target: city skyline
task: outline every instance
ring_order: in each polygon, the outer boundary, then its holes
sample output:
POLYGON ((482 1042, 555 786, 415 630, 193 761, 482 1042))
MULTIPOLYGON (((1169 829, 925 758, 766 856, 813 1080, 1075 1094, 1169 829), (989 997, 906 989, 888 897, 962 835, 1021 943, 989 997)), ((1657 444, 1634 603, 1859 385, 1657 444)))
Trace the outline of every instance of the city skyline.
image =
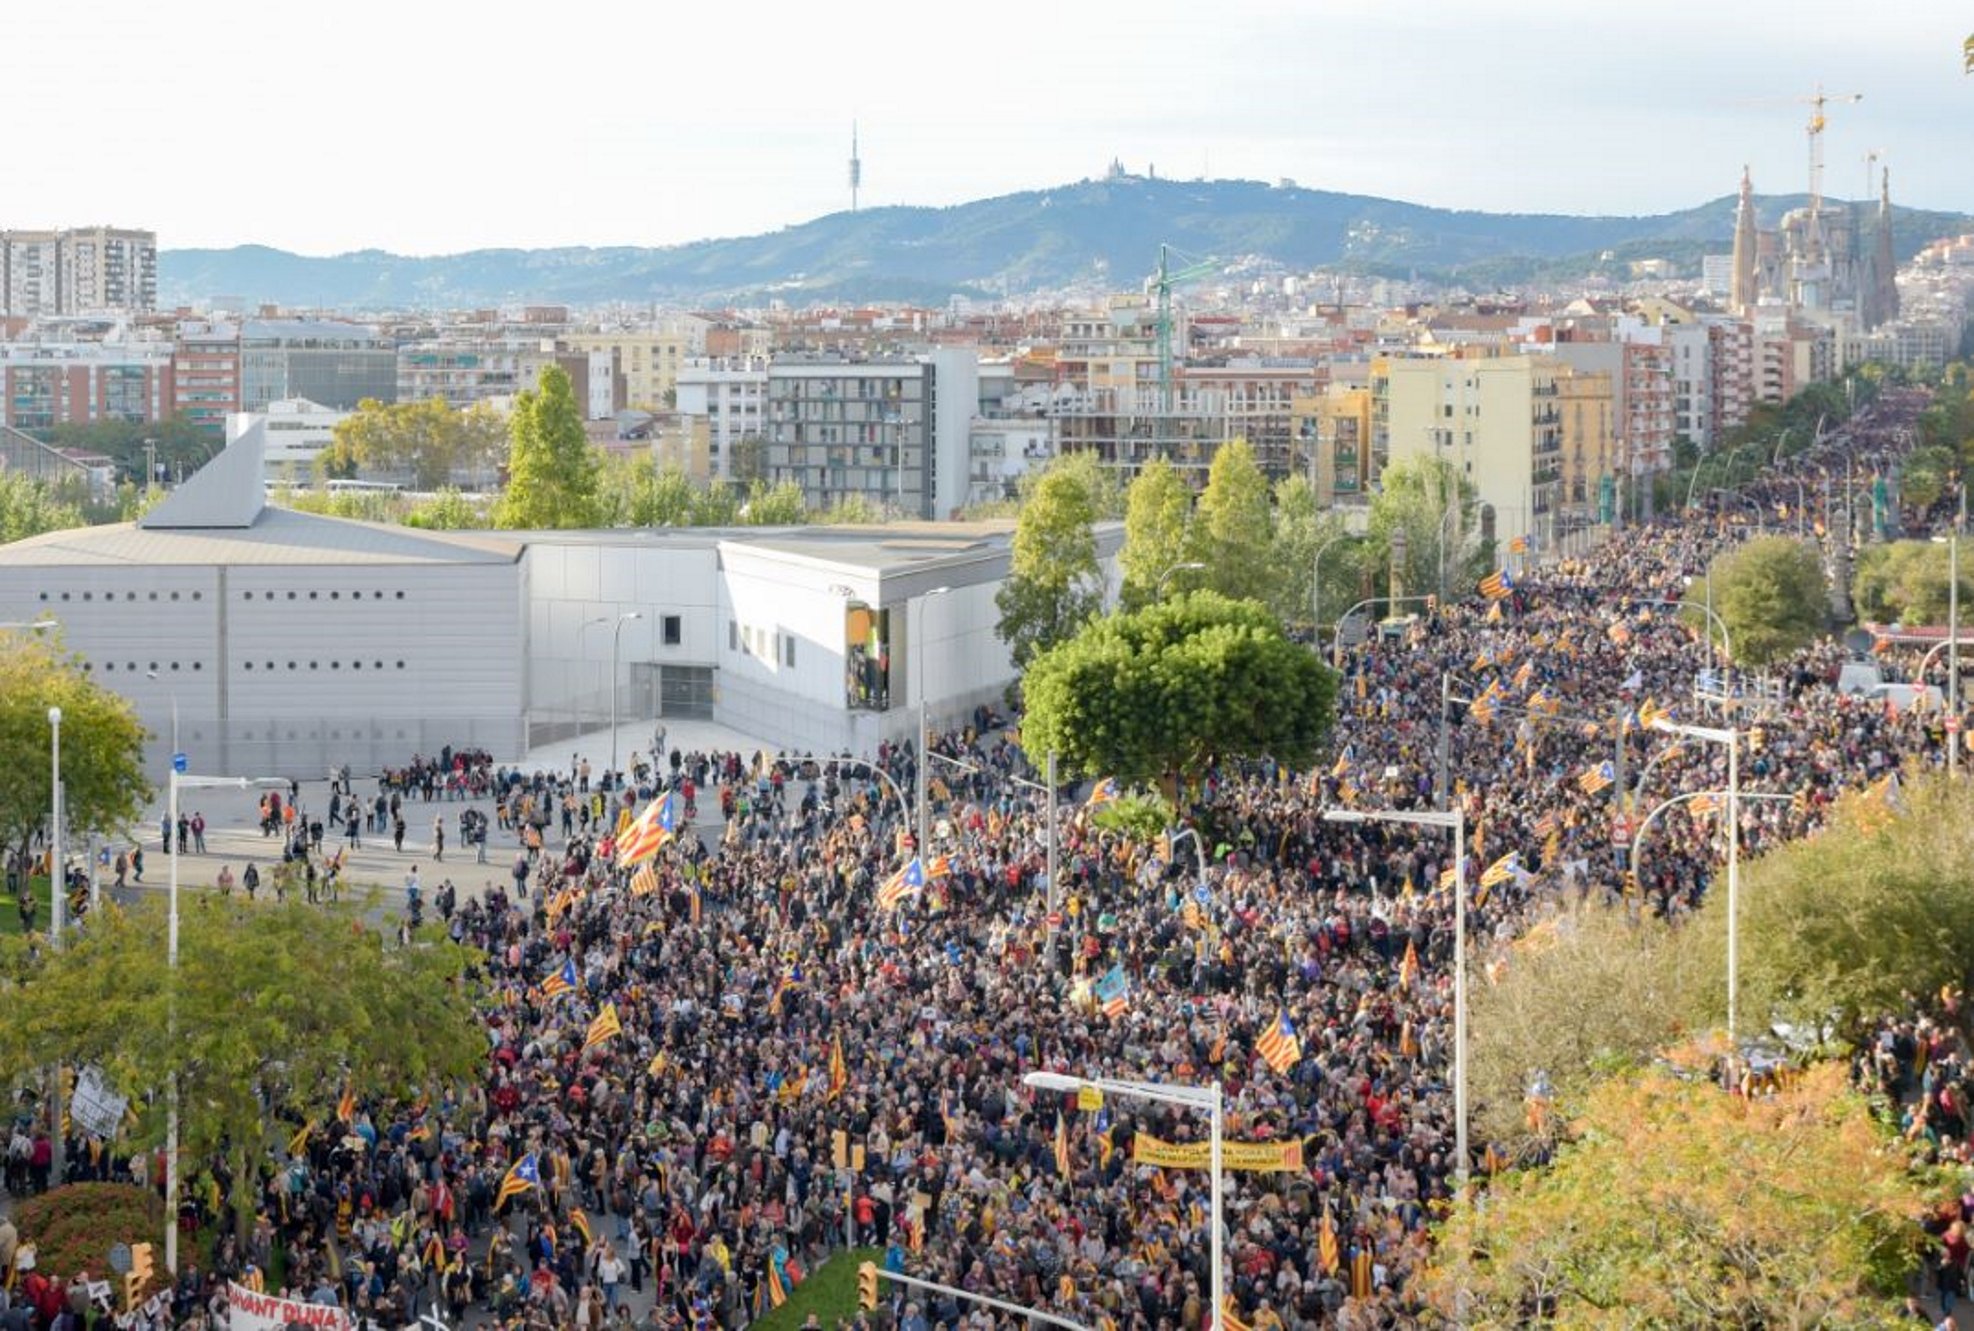
POLYGON ((1878 151, 1901 204, 1974 212, 1963 166, 1974 91, 1959 62, 1967 17, 1943 1, 1859 11, 1831 3, 1714 7, 1674 0, 1648 29, 1619 12, 1341 10, 1329 5, 1256 4, 1231 17, 1170 3, 1076 6, 1035 27, 928 25, 924 10, 883 0, 844 12, 766 3, 736 27, 720 12, 626 11, 599 22, 462 23, 461 11, 357 1, 326 26, 287 9, 217 1, 169 10, 102 0, 15 14, 0 71, 18 106, 44 108, 37 130, 89 146, 20 160, 4 224, 23 228, 112 224, 153 229, 166 249, 259 243, 307 254, 666 244, 775 230, 849 207, 850 122, 859 124, 863 206, 943 206, 1100 175, 1110 161, 1173 178, 1293 179, 1306 187, 1493 212, 1649 215, 1731 194, 1745 162, 1765 195, 1806 189, 1805 98, 1818 87, 1865 100, 1829 110, 1824 192, 1849 199, 1866 193, 1866 153, 1878 151))

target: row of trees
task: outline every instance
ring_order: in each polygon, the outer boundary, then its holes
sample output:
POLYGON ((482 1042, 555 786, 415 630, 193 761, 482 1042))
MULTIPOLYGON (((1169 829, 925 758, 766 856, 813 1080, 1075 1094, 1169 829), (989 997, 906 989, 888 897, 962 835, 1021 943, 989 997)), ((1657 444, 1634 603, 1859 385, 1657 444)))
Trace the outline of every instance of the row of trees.
POLYGON ((1161 458, 1148 463, 1120 493, 1114 473, 1090 453, 1067 454, 1027 481, 1023 491, 1008 580, 1000 595, 1001 631, 1019 665, 1072 634, 1104 605, 1105 586, 1093 524, 1122 517, 1119 602, 1127 610, 1141 609, 1173 591, 1204 590, 1264 605, 1281 621, 1309 624, 1319 611, 1329 620, 1362 596, 1384 593, 1395 540, 1402 532, 1406 558, 1400 574, 1412 591, 1463 590, 1483 573, 1492 553, 1479 541, 1476 490, 1443 461, 1407 460, 1386 468, 1363 534, 1352 533, 1337 515, 1321 513, 1309 480, 1297 474, 1270 485, 1247 442, 1237 439, 1218 448, 1198 495, 1180 470, 1161 458))
MULTIPOLYGON (((1661 1325, 1890 1325, 1923 1250, 1916 1220, 1948 1192, 1895 1145, 1890 1127, 1848 1088, 1842 1059, 1814 1067, 1772 1099, 1752 1104, 1719 1091, 1705 1073, 1723 1051, 1696 1034, 1718 1029, 1726 1013, 1726 896, 1710 892, 1699 914, 1678 926, 1633 919, 1624 908, 1591 905, 1561 917, 1507 950, 1472 996, 1470 1072, 1477 1126, 1512 1157, 1554 1158, 1543 1168, 1496 1179, 1483 1203, 1460 1203, 1441 1235, 1432 1287, 1443 1307, 1465 1306, 1476 1325, 1593 1319, 1605 1307, 1662 1310, 1641 1320, 1661 1325)), ((1868 1041, 1885 1014, 1909 1011, 1913 995, 1958 991, 1974 968, 1974 802, 1965 787, 1937 776, 1907 780, 1900 791, 1845 796, 1820 835, 1780 847, 1743 868, 1738 1002, 1745 1026, 1785 1032, 1830 1056, 1868 1041)))

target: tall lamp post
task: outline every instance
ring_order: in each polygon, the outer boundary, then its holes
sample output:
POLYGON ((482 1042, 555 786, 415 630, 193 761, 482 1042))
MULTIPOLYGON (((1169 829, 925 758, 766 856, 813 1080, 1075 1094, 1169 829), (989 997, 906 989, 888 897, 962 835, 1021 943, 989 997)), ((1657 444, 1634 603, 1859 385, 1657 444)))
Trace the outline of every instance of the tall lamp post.
MULTIPOLYGON (((1963 483, 1959 497, 1959 505, 1953 529, 1945 539, 1949 549, 1949 621, 1947 643, 1949 665, 1948 768, 1950 780, 1957 779, 1961 744, 1960 673, 1958 663, 1958 538, 1966 517, 1966 495, 1963 483)), ((1923 672, 1917 679, 1923 683, 1923 672)))
MULTIPOLYGON (((49 843, 50 947, 58 951, 62 945, 66 896, 66 880, 62 840, 63 808, 60 751, 60 732, 63 715, 60 706, 49 706, 47 716, 51 729, 51 819, 49 843)), ((58 1186, 66 1175, 66 1140, 62 1127, 63 1105, 62 1082, 58 1071, 52 1082, 49 1099, 53 1174, 58 1186)))
POLYGON ((1142 1099, 1193 1109, 1208 1114, 1210 1131, 1209 1157, 1211 1298, 1211 1331, 1223 1331, 1225 1298, 1222 1223, 1224 1101, 1221 1085, 1217 1080, 1200 1087, 1086 1077, 1036 1070, 1025 1075, 1022 1083, 1033 1091, 1068 1093, 1091 1089, 1113 1096, 1142 1099))
POLYGON ((1728 780, 1726 813, 1728 824, 1727 894, 1727 1032, 1730 1050, 1734 1051, 1737 1026, 1738 976, 1738 929, 1739 791, 1738 766, 1739 734, 1738 730, 1686 725, 1660 718, 1653 722, 1653 728, 1662 732, 1725 745, 1728 753, 1728 780))
MULTIPOLYGON (((168 780, 168 819, 173 831, 169 856, 167 950, 168 970, 177 971, 179 950, 179 860, 181 843, 176 834, 182 788, 245 789, 252 785, 286 785, 282 779, 186 775, 184 754, 173 752, 168 780)), ((178 1084, 175 1075, 169 1086, 166 1142, 165 1263, 170 1272, 177 1273, 178 1165, 178 1084)), ((170 999, 168 1041, 175 1041, 176 984, 174 980, 170 999)))
POLYGON ((928 759, 927 696, 926 680, 923 674, 924 657, 920 639, 923 631, 926 601, 950 592, 950 586, 938 586, 917 597, 918 624, 911 635, 910 645, 913 657, 913 683, 918 695, 916 760, 914 766, 915 790, 915 855, 924 856, 928 849, 928 814, 927 775, 930 764, 928 759))
POLYGON ((1454 1080, 1456 1152, 1455 1174, 1458 1187, 1465 1188, 1469 1169, 1468 1128, 1466 918, 1465 891, 1465 812, 1457 805, 1447 810, 1399 810, 1365 811, 1333 809, 1323 810, 1323 821, 1342 823, 1382 822, 1446 828, 1453 832, 1455 848, 1454 920, 1455 931, 1454 1000, 1454 1080))
POLYGON ((618 747, 618 716, 619 652, 622 629, 626 623, 643 617, 640 611, 626 611, 617 616, 613 634, 611 677, 611 756, 610 769, 613 782, 617 771, 618 747))

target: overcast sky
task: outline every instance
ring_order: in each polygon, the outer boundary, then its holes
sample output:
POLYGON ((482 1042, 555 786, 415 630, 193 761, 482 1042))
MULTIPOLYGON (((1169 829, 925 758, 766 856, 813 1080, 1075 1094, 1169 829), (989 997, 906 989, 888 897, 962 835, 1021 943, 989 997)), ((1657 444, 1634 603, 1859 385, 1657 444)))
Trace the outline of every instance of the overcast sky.
POLYGON ((1881 149, 1902 203, 1974 212, 1974 83, 1959 63, 1974 7, 1956 0, 1670 0, 1502 6, 1464 1, 1065 0, 1039 5, 675 0, 527 7, 448 0, 181 0, 47 0, 9 7, 0 52, 7 162, 0 174, 0 228, 111 224, 155 229, 165 249, 256 242, 318 255, 368 247, 422 255, 496 246, 659 244, 774 229, 846 207, 850 121, 861 124, 864 205, 952 203, 1098 175, 1114 155, 1135 172, 1276 180, 1457 208, 1594 213, 1666 212, 1732 191, 1745 161, 1763 193, 1806 188, 1805 97, 1817 87, 1866 99, 1828 111, 1826 193, 1850 198, 1865 189, 1865 153, 1881 149))

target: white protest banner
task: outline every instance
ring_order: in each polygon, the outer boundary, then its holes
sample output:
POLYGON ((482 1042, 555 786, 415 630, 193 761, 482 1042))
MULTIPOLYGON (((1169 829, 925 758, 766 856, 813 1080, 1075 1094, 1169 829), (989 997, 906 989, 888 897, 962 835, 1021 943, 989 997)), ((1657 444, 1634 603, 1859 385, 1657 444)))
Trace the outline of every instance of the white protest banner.
POLYGON ((338 1307, 305 1303, 256 1292, 236 1283, 228 1282, 229 1331, 278 1331, 295 1324, 327 1331, 352 1331, 352 1322, 348 1312, 338 1307))
POLYGON ((114 1138, 121 1128, 127 1108, 127 1099, 112 1092, 106 1084, 99 1069, 93 1066, 84 1066, 77 1073, 71 1095, 69 1110, 73 1123, 89 1134, 106 1140, 114 1138))

